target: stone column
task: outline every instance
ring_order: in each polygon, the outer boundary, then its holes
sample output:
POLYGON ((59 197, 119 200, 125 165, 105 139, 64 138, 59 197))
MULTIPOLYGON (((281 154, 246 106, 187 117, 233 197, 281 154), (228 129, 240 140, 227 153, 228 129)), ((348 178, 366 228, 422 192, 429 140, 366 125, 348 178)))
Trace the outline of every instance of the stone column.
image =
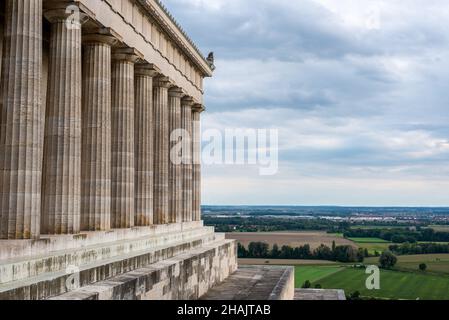
POLYGON ((135 200, 135 164, 134 141, 134 65, 137 60, 142 57, 135 49, 129 48, 122 48, 114 51, 112 69, 112 139, 111 143, 112 151, 112 197, 111 201, 112 223, 112 228, 129 228, 134 226, 135 200))
POLYGON ((193 139, 193 199, 192 203, 193 217, 193 221, 201 221, 201 138, 200 115, 205 109, 200 105, 196 104, 193 109, 192 118, 193 122, 192 127, 193 139))
POLYGON ((1 90, 0 159, 0 239, 23 239, 38 238, 40 233, 41 186, 43 145, 44 113, 41 100, 42 36, 42 0, 5 0, 5 26, 3 54, 1 90))
MULTIPOLYGON (((0 4, 0 83, 1 81, 1 74, 3 55, 3 49, 4 31, 4 11, 5 3, 2 1, 0 4)), ((1 117, 1 111, 0 113, 0 119, 1 117)))
POLYGON ((190 97, 182 100, 182 116, 181 127, 185 132, 185 136, 183 136, 182 145, 182 212, 181 221, 192 221, 193 217, 193 213, 192 209, 193 201, 192 184, 193 180, 192 161, 192 111, 193 101, 190 97))
POLYGON ((135 226, 147 226, 153 224, 153 190, 154 192, 153 181, 154 177, 153 170, 153 138, 154 125, 153 122, 153 77, 159 73, 152 64, 137 64, 135 68, 135 132, 134 137, 135 159, 135 226))
POLYGON ((169 155, 169 128, 168 105, 168 90, 171 85, 167 77, 159 77, 155 78, 153 90, 154 110, 154 190, 154 224, 167 224, 169 220, 168 208, 169 204, 168 191, 169 193, 169 177, 168 173, 169 155))
POLYGON ((180 135, 181 123, 181 99, 184 95, 180 88, 175 87, 169 90, 169 166, 168 164, 169 171, 169 223, 182 222, 182 209, 182 168, 181 139, 180 135))
POLYGON ((66 25, 67 13, 63 10, 50 10, 45 13, 46 18, 52 23, 51 30, 49 62, 49 73, 47 95, 47 103, 44 142, 41 229, 42 234, 75 234, 80 232, 81 180, 81 49, 81 26, 72 24, 69 29, 66 25))
POLYGON ((113 35, 99 34, 88 34, 84 36, 83 79, 82 156, 81 178, 82 176, 81 229, 87 231, 94 231, 109 230, 111 226, 110 218, 111 214, 111 47, 117 40, 113 35))

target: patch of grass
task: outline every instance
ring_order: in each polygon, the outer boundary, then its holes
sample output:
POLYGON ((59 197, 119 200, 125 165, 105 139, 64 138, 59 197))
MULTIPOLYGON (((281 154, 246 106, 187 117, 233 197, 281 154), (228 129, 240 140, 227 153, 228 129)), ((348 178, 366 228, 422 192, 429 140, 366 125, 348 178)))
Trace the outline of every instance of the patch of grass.
POLYGON ((311 282, 315 282, 323 278, 340 271, 345 267, 337 266, 295 266, 295 288, 301 288, 305 281, 308 280, 311 282))
POLYGON ((391 242, 378 238, 347 238, 350 240, 358 244, 369 243, 389 243, 391 242))
POLYGON ((368 290, 364 284, 368 276, 363 269, 357 269, 348 267, 322 278, 317 282, 312 282, 312 286, 318 282, 323 288, 334 289, 344 289, 347 295, 355 291, 359 291, 363 297, 368 297, 394 299, 406 299, 413 300, 417 299, 428 300, 445 300, 449 299, 449 277, 445 276, 422 273, 394 271, 390 270, 381 270, 380 282, 381 290, 368 290))
POLYGON ((388 250, 389 247, 392 243, 382 239, 378 238, 348 238, 348 240, 350 240, 354 242, 358 247, 365 249, 367 249, 369 254, 373 255, 377 250, 378 253, 382 253, 384 251, 388 250))
POLYGON ((449 232, 449 225, 429 225, 428 227, 432 229, 437 232, 449 232))
MULTIPOLYGON (((410 255, 398 256, 398 261, 396 267, 398 269, 411 271, 418 272, 419 268, 419 264, 424 263, 428 266, 426 272, 435 273, 440 273, 449 274, 449 254, 424 254, 422 255, 410 255)), ((366 258, 364 262, 366 264, 378 264, 378 258, 366 258)))
POLYGON ((360 229, 367 230, 384 229, 402 229, 406 228, 406 226, 390 225, 355 225, 350 227, 352 229, 360 229))

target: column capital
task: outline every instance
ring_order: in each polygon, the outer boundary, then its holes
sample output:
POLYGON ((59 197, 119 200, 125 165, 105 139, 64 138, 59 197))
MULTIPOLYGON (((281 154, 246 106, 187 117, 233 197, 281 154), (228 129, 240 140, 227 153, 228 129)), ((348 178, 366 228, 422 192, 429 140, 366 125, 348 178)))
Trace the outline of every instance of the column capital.
POLYGON ((192 107, 193 112, 201 113, 205 111, 206 109, 204 105, 197 103, 195 103, 192 107))
POLYGON ((163 76, 159 76, 154 79, 154 86, 156 87, 160 87, 169 89, 169 88, 173 87, 173 81, 168 77, 163 76))
POLYGON ((66 0, 53 0, 51 1, 45 1, 44 6, 43 13, 44 17, 52 23, 59 22, 66 19, 74 14, 75 8, 78 8, 79 17, 79 22, 72 19, 67 22, 76 27, 81 27, 81 25, 90 19, 95 20, 96 15, 91 11, 84 5, 78 1, 66 0))
POLYGON ((98 43, 102 43, 107 44, 111 46, 117 45, 123 41, 123 39, 116 31, 111 28, 97 28, 88 31, 84 34, 83 35, 83 39, 82 39, 84 44, 98 43))
POLYGON ((185 96, 181 101, 182 108, 183 107, 188 107, 192 108, 194 106, 195 102, 193 98, 189 96, 185 96))
POLYGON ((155 65, 150 63, 145 62, 143 63, 137 63, 135 66, 135 72, 137 76, 144 76, 155 77, 159 75, 161 70, 156 66, 155 65))
POLYGON ((114 49, 111 56, 113 61, 126 61, 130 62, 135 63, 140 59, 143 59, 143 55, 141 52, 134 48, 116 48, 118 49, 114 49))
POLYGON ((185 96, 185 94, 182 88, 175 86, 174 86, 169 89, 169 95, 170 97, 174 97, 181 98, 185 96))

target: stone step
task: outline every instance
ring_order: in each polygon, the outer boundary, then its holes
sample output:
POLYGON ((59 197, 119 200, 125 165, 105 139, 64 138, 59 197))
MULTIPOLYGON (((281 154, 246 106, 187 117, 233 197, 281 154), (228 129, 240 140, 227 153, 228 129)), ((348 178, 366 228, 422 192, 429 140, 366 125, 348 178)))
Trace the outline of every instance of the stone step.
POLYGON ((241 266, 238 270, 221 284, 211 289, 206 295, 201 298, 203 300, 293 300, 294 296, 294 268, 287 266, 241 266))
POLYGON ((237 266, 236 245, 234 240, 226 240, 222 239, 194 249, 186 253, 178 255, 120 275, 50 298, 50 300, 160 300, 164 299, 171 300, 186 300, 197 299, 203 295, 213 286, 220 283, 236 270, 237 266))
MULTIPOLYGON (((144 266, 188 252, 193 249, 203 247, 215 242, 224 239, 224 235, 206 231, 207 229, 202 228, 196 231, 197 236, 186 239, 182 237, 179 241, 157 246, 147 246, 144 250, 134 251, 107 258, 97 259, 92 262, 85 264, 79 266, 79 280, 80 286, 84 286, 135 270, 144 266), (206 233, 201 234, 202 230, 206 233)), ((61 270, 54 270, 21 280, 14 281, 0 285, 0 299, 43 299, 67 292, 67 281, 71 276, 66 269, 61 270)), ((69 271, 74 272, 73 267, 69 271)), ((102 250, 109 251, 106 248, 102 250)))
MULTIPOLYGON (((105 242, 100 240, 95 244, 90 244, 91 241, 80 243, 78 247, 61 250, 50 250, 54 245, 49 245, 48 250, 41 254, 33 256, 23 256, 19 258, 7 259, 0 259, 0 285, 7 284, 16 281, 24 280, 47 273, 52 272, 66 271, 69 266, 83 266, 93 264, 97 262, 116 257, 134 253, 151 248, 163 247, 204 237, 204 241, 208 241, 214 233, 214 229, 210 227, 202 227, 184 230, 180 228, 173 234, 170 229, 161 226, 161 230, 166 232, 154 232, 159 229, 157 228, 151 232, 145 228, 146 234, 141 231, 136 233, 134 229, 129 229, 119 230, 123 237, 107 237, 111 240, 115 238, 115 241, 105 242), (129 239, 123 236, 129 233, 129 239), (137 233, 138 237, 131 237, 137 233)), ((101 238, 102 233, 95 236, 91 233, 90 238, 101 238)), ((10 242, 6 241, 1 243, 3 245, 10 242)), ((54 238, 61 242, 61 238, 54 238)), ((64 243, 66 239, 64 236, 64 243)))
POLYGON ((344 290, 338 289, 295 289, 295 295, 294 300, 310 301, 323 300, 337 301, 342 300, 346 300, 346 298, 344 290))

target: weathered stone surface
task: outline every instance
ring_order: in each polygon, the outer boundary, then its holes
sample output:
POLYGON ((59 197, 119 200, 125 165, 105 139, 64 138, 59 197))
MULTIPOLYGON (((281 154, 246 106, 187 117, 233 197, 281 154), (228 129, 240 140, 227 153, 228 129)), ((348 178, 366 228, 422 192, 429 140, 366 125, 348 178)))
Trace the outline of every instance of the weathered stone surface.
POLYGON ((184 93, 178 88, 172 88, 169 92, 169 152, 168 164, 169 184, 169 205, 168 209, 169 215, 169 222, 171 223, 182 222, 181 216, 182 210, 182 177, 181 156, 179 148, 181 145, 180 137, 179 137, 181 126, 181 99, 184 93))
POLYGON ((112 228, 128 228, 134 226, 135 202, 135 170, 134 127, 134 64, 140 56, 136 53, 121 49, 115 51, 113 56, 112 73, 112 94, 111 98, 112 104, 112 137, 111 142, 112 152, 111 173, 112 177, 111 186, 111 220, 112 228))
POLYGON ((295 292, 294 300, 312 301, 313 300, 346 300, 346 297, 344 291, 339 289, 296 289, 295 292))
POLYGON ((30 258, 22 263, 20 261, 7 263, 0 265, 3 274, 1 280, 5 283, 0 284, 0 299, 43 299, 67 292, 65 282, 70 275, 66 273, 67 268, 75 266, 80 268, 80 285, 85 286, 147 266, 183 254, 190 254, 193 250, 207 247, 213 243, 225 241, 222 235, 214 233, 210 228, 188 230, 184 232, 161 234, 125 241, 120 241, 112 243, 106 243, 89 248, 75 250, 64 252, 55 252, 43 257, 30 258), (9 280, 14 276, 14 281, 9 280))
POLYGON ((44 143, 42 203, 41 226, 41 234, 77 234, 80 230, 81 188, 81 76, 81 26, 75 26, 67 29, 65 10, 51 10, 45 14, 52 21, 50 45, 49 71, 44 143))
POLYGON ((135 158, 135 226, 147 226, 153 223, 153 217, 154 167, 154 142, 154 134, 155 128, 153 118, 153 77, 158 74, 153 65, 147 64, 136 65, 135 80, 135 127, 134 136, 135 158))
POLYGON ((154 0, 93 1, 87 0, 7 0, 0 3, 1 110, 0 115, 0 239, 0 299, 79 299, 195 299, 203 295, 214 285, 223 280, 237 268, 236 244, 202 223, 200 213, 201 196, 199 114, 202 110, 203 78, 212 75, 212 62, 207 61, 160 4, 154 0), (170 162, 170 133, 180 127, 193 136, 193 141, 181 141, 186 152, 184 164, 170 162), (79 268, 79 286, 75 289, 66 286, 74 268, 79 268))
POLYGON ((109 230, 111 226, 111 120, 111 46, 114 41, 110 36, 94 34, 85 37, 83 64, 83 80, 82 157, 81 177, 82 181, 81 229, 86 231, 109 230))
POLYGON ((182 99, 181 122, 181 127, 185 132, 182 142, 182 169, 181 173, 182 179, 182 213, 180 219, 183 221, 193 221, 193 209, 192 211, 193 203, 193 161, 192 154, 193 150, 192 139, 193 128, 192 119, 192 113, 193 99, 182 99))
POLYGON ((240 268, 221 284, 211 289, 206 295, 201 298, 204 300, 293 300, 294 296, 294 267, 268 266, 245 266, 240 268))
POLYGON ((193 172, 192 193, 193 197, 192 202, 192 211, 193 215, 192 219, 195 221, 201 220, 201 132, 200 115, 203 110, 202 107, 195 106, 193 109, 192 118, 192 127, 193 159, 193 172))
POLYGON ((167 78, 156 78, 154 84, 153 98, 154 102, 154 124, 155 128, 154 143, 154 224, 164 224, 169 222, 169 175, 168 171, 169 165, 169 121, 168 98, 168 90, 171 85, 167 78))
POLYGON ((100 282, 51 298, 53 300, 190 300, 199 298, 215 285, 220 283, 236 270, 236 247, 234 242, 227 240, 221 240, 190 251, 185 254, 178 255, 174 257, 100 282))
POLYGON ((1 89, 0 144, 0 239, 24 239, 37 238, 40 233, 41 193, 44 116, 45 114, 41 99, 42 49, 42 0, 7 0, 5 4, 5 21, 1 89))

